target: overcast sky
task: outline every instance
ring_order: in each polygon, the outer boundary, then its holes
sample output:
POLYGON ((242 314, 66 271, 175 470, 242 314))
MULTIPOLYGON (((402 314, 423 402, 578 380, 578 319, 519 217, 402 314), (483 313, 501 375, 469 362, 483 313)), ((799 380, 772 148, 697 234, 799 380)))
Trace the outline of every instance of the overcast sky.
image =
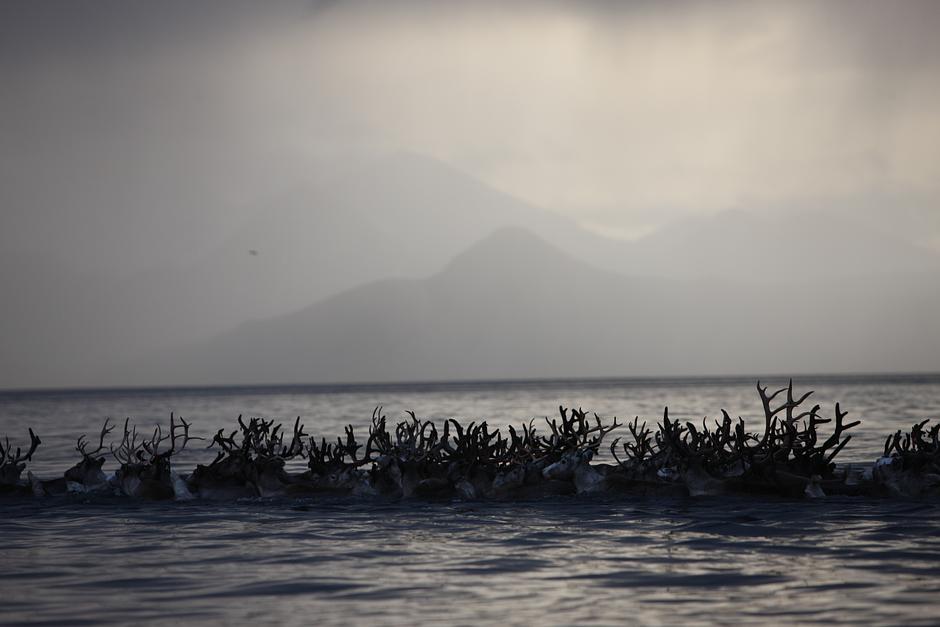
POLYGON ((409 3, 5 2, 0 9, 0 190, 4 249, 40 248, 108 268, 117 259, 144 266, 202 245, 235 223, 262 199, 302 178, 325 176, 363 155, 404 149, 437 157, 527 201, 566 214, 603 233, 633 237, 683 215, 729 209, 838 207, 940 248, 940 36, 940 2, 833 2, 521 3, 509 10, 494 3, 409 3))
MULTIPOLYGON (((289 314, 354 287, 370 293, 368 310, 382 311, 383 299, 363 287, 378 279, 435 277, 459 254, 504 226, 522 227, 579 260, 622 276, 691 280, 684 289, 703 289, 697 280, 738 281, 740 298, 759 298, 768 281, 793 281, 825 295, 813 311, 840 319, 841 340, 813 348, 839 358, 826 368, 872 370, 935 369, 940 229, 940 1, 544 2, 407 2, 36 0, 0 2, 0 291, 0 386, 106 384, 134 358, 148 364, 154 349, 170 354, 254 320, 289 314), (841 295, 847 276, 865 289, 841 295), (873 351, 871 359, 853 358, 857 345, 873 351), (637 241, 612 243, 597 234, 637 241)), ((776 309, 740 322, 759 335, 772 326, 783 340, 831 335, 824 317, 794 318, 790 310, 776 309)), ((311 325, 288 338, 357 336, 387 330, 384 315, 358 329, 352 314, 339 316, 339 328, 311 325)), ((579 329, 560 324, 539 341, 575 342, 579 329)), ((536 278, 507 290, 511 295, 537 285, 559 287, 548 267, 536 278)), ((467 284, 447 287, 467 295, 495 279, 475 274, 467 284)), ((772 362, 729 362, 729 370, 773 369, 772 362)), ((431 306, 403 314, 402 320, 438 319, 431 306)), ((515 270, 517 248, 511 240, 498 257, 515 270)), ((543 306, 519 298, 513 321, 543 306)), ((740 337, 742 355, 772 358, 740 337)), ((799 356, 800 367, 811 371, 830 362, 799 356)), ((682 359, 661 371, 687 373, 682 359)), ((656 329, 672 337, 684 321, 656 329)), ((626 285, 606 274, 612 293, 626 285)), ((505 356, 528 361, 524 349, 505 356)), ((496 372, 481 362, 479 377, 496 372)))

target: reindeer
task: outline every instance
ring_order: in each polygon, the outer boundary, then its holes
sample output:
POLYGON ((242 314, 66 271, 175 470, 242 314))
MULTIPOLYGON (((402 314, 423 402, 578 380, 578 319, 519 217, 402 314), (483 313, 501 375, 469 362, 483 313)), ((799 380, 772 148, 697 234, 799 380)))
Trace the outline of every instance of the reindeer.
MULTIPOLYGON (((608 471, 606 478, 608 486, 622 491, 659 493, 673 489, 680 476, 673 466, 675 463, 665 442, 662 426, 654 433, 644 421, 641 425, 637 416, 634 421, 626 424, 632 440, 626 440, 619 437, 613 440, 610 446, 611 454, 617 465, 608 471)), ((664 411, 664 423, 668 418, 668 406, 664 411)))
POLYGON ((30 429, 30 446, 26 453, 6 441, 0 444, 0 492, 20 494, 31 488, 38 495, 93 490, 111 484, 122 494, 151 499, 202 497, 265 496, 323 490, 401 497, 513 498, 601 491, 613 487, 631 490, 679 491, 691 495, 754 492, 818 498, 833 493, 881 493, 911 497, 940 493, 940 425, 929 426, 926 420, 886 438, 883 456, 862 480, 833 462, 853 437, 847 432, 856 426, 836 402, 834 418, 821 418, 819 405, 803 409, 812 392, 795 396, 792 383, 773 392, 756 383, 765 417, 762 433, 749 432, 743 418, 735 420, 722 408, 720 420, 695 422, 672 419, 666 406, 661 422, 653 429, 637 417, 626 425, 630 437, 614 439, 609 448, 616 464, 591 464, 606 436, 620 425, 615 417, 609 426, 595 413, 592 420, 584 410, 559 407, 559 414, 537 429, 535 420, 507 429, 508 438, 484 421, 464 425, 451 418, 439 425, 410 413, 391 430, 379 406, 374 411, 366 445, 358 443, 352 424, 335 441, 308 437, 298 416, 290 433, 272 420, 238 418, 238 430, 217 432, 208 447, 220 449, 213 463, 201 465, 185 480, 173 471, 170 460, 192 440, 189 423, 171 414, 168 434, 158 425, 150 437, 141 437, 126 419, 120 442, 109 447, 120 466, 110 483, 103 474, 105 440, 115 427, 106 419, 96 446, 82 434, 74 447, 83 457, 59 479, 41 482, 30 474, 28 487, 19 477, 41 442, 30 429), (307 460, 305 473, 287 473, 286 461, 299 457, 307 460), (821 425, 834 424, 828 437, 819 433, 821 425))
POLYGON ((65 472, 64 477, 68 482, 81 486, 84 490, 95 489, 107 484, 107 478, 102 469, 105 459, 105 455, 100 455, 105 449, 104 439, 113 431, 114 426, 110 424, 110 419, 106 419, 99 434, 99 443, 95 449, 89 450, 90 445, 84 434, 77 439, 75 450, 82 455, 82 460, 65 472))
POLYGON ((819 443, 818 426, 833 421, 819 417, 819 405, 797 414, 801 404, 812 395, 812 390, 795 400, 792 378, 787 386, 767 395, 767 388, 757 384, 765 415, 765 433, 756 446, 748 446, 748 439, 742 438, 743 420, 740 426, 737 444, 747 467, 741 478, 747 486, 795 495, 811 492, 817 496, 822 492, 835 492, 844 490, 844 476, 837 476, 834 459, 853 437, 845 433, 860 424, 860 421, 844 422, 848 412, 842 412, 839 402, 835 404, 834 427, 829 437, 819 443), (776 407, 772 407, 773 398, 786 391, 786 400, 776 407))
POLYGON ((26 467, 26 463, 30 461, 41 442, 40 438, 29 428, 30 447, 24 455, 18 446, 15 450, 7 437, 0 446, 0 494, 16 494, 27 493, 28 489, 20 480, 21 473, 26 467))
POLYGON ((722 410, 723 419, 710 429, 706 420, 699 429, 695 424, 670 420, 667 407, 655 438, 658 448, 652 447, 647 432, 635 433, 636 443, 624 449, 628 462, 620 462, 622 468, 634 472, 648 472, 650 460, 660 465, 657 474, 667 483, 679 477, 691 495, 715 494, 731 491, 752 491, 819 496, 828 491, 846 491, 845 477, 837 476, 833 460, 852 438, 844 432, 858 425, 859 421, 845 423, 846 412, 836 403, 834 432, 820 444, 817 427, 832 420, 819 417, 819 404, 807 411, 796 413, 813 392, 808 392, 796 399, 791 379, 788 386, 771 393, 758 382, 757 387, 764 411, 765 424, 762 436, 748 433, 742 417, 735 424, 726 411, 722 410), (786 400, 774 407, 773 400, 786 391, 786 400))
POLYGON ((49 480, 41 480, 28 472, 28 477, 33 493, 37 496, 59 496, 69 493, 95 491, 103 490, 109 487, 108 479, 101 469, 105 461, 105 457, 98 454, 106 449, 104 442, 105 437, 115 428, 109 425, 111 419, 106 419, 99 436, 99 445, 93 450, 88 449, 89 443, 84 435, 79 437, 76 444, 75 450, 82 454, 82 460, 66 470, 62 477, 49 480))
POLYGON ((605 475, 600 473, 589 463, 597 453, 604 438, 612 431, 621 426, 615 417, 611 426, 605 426, 598 415, 594 413, 595 425, 591 425, 582 409, 572 410, 569 418, 568 410, 560 406, 559 411, 561 421, 560 425, 554 420, 546 421, 552 433, 547 442, 550 458, 558 459, 542 469, 542 476, 548 481, 572 481, 578 493, 601 491, 605 489, 605 475))
MULTIPOLYGON (((308 460, 308 472, 302 476, 307 480, 306 485, 309 489, 363 495, 376 493, 370 482, 368 473, 362 468, 372 462, 368 454, 359 457, 359 450, 363 448, 356 439, 353 426, 349 425, 345 428, 346 440, 338 437, 335 443, 327 442, 324 437, 318 443, 315 437, 310 437, 305 454, 308 460)), ((371 447, 372 434, 367 447, 371 447)))
POLYGON ((193 498, 185 482, 171 468, 171 457, 182 451, 189 441, 203 439, 189 435, 190 425, 183 419, 179 417, 179 424, 171 412, 169 433, 165 435, 158 424, 150 438, 139 437, 135 426, 129 428, 129 419, 125 419, 122 440, 116 449, 112 443, 110 450, 120 466, 115 475, 115 482, 122 493, 128 496, 155 500, 180 499, 193 498), (161 450, 166 441, 170 443, 169 449, 161 450))
POLYGON ((886 438, 883 457, 876 461, 872 470, 872 478, 878 486, 892 496, 915 497, 940 494, 940 423, 927 428, 928 419, 914 425, 907 434, 899 430, 886 438))
POLYGON ((448 451, 454 451, 449 432, 449 421, 444 422, 443 433, 439 434, 433 422, 418 420, 414 412, 407 412, 411 419, 396 424, 394 439, 388 431, 386 418, 381 412, 381 407, 377 407, 373 414, 363 462, 373 464, 369 474, 370 483, 375 491, 388 497, 437 497, 452 494, 454 490, 447 459, 448 451))
POLYGON ((220 449, 215 460, 207 466, 199 465, 190 477, 189 487, 202 497, 217 498, 248 496, 270 496, 280 494, 296 482, 284 469, 286 461, 303 454, 303 439, 306 435, 298 417, 295 422, 291 438, 285 446, 284 440, 285 436, 281 429, 282 425, 259 418, 250 418, 247 425, 240 415, 237 420, 240 429, 226 436, 221 428, 213 438, 208 448, 216 446, 220 449), (240 441, 236 440, 236 434, 241 436, 240 441))
MULTIPOLYGON (((691 422, 681 424, 679 420, 670 420, 667 406, 656 440, 662 454, 662 468, 656 472, 658 477, 668 482, 680 479, 690 495, 720 494, 727 490, 730 477, 740 476, 742 468, 739 451, 735 450, 736 432, 732 430, 732 421, 726 411, 722 410, 723 420, 715 423, 714 429, 709 428, 707 418, 703 419, 701 429, 691 422)), ((742 429, 743 438, 749 437, 742 429)))
MULTIPOLYGON (((446 464, 448 480, 458 495, 466 499, 474 499, 488 496, 499 471, 501 452, 504 457, 507 448, 498 430, 490 431, 486 422, 472 422, 465 428, 455 420, 451 419, 444 424, 453 426, 455 436, 442 438, 442 462, 446 464)), ((449 435, 445 429, 445 436, 449 435)))

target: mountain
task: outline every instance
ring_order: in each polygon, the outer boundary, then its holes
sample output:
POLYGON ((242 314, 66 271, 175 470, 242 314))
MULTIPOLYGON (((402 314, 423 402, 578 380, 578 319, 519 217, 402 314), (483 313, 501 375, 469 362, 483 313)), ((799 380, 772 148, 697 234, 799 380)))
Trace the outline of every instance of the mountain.
POLYGON ((298 309, 326 296, 375 279, 423 277, 438 271, 457 253, 500 227, 524 225, 552 241, 563 236, 589 249, 620 248, 620 243, 583 232, 573 221, 532 206, 500 192, 439 161, 414 154, 400 153, 371 162, 325 184, 302 185, 277 197, 253 213, 257 216, 241 227, 222 246, 207 252, 201 263, 164 279, 199 295, 198 300, 232 308, 232 314, 220 311, 225 325, 298 309))
MULTIPOLYGON (((1 262, 0 291, 7 299, 0 312, 0 387, 108 384, 91 373, 113 371, 113 366, 165 348, 203 342, 250 320, 264 320, 305 308, 346 290, 382 279, 417 279, 437 273, 461 252, 501 228, 523 228, 620 286, 626 274, 642 285, 674 285, 652 279, 739 283, 739 294, 726 290, 730 303, 788 281, 800 286, 836 282, 855 284, 863 277, 885 284, 890 277, 923 274, 928 283, 940 275, 940 257, 835 212, 793 213, 728 212, 686 219, 632 243, 610 239, 580 229, 572 220, 537 208, 494 189, 440 161, 412 154, 396 154, 364 163, 326 181, 303 183, 244 212, 254 217, 231 232, 222 242, 185 256, 187 261, 158 268, 118 281, 108 277, 81 275, 44 253, 1 262)), ((529 277, 541 286, 545 280, 542 275, 529 277)))
POLYGON ((347 291, 291 314, 248 323, 206 342, 152 356, 125 369, 124 383, 235 383, 373 381, 635 375, 721 374, 755 372, 826 372, 932 370, 940 368, 940 331, 934 321, 940 316, 940 287, 909 281, 844 281, 807 284, 777 282, 758 287, 733 282, 644 279, 604 272, 572 257, 523 229, 501 229, 460 254, 439 274, 420 280, 381 280, 347 291))
POLYGON ((128 325, 115 320, 111 329, 125 328, 123 340, 131 343, 152 336, 153 343, 190 340, 227 330, 245 321, 294 311, 333 294, 376 279, 424 277, 440 270, 455 254, 499 228, 524 225, 551 241, 567 240, 577 247, 609 255, 623 243, 598 237, 578 228, 571 220, 531 206, 495 190, 441 162, 413 154, 398 154, 372 162, 324 184, 300 185, 252 211, 255 217, 240 227, 222 245, 206 251, 199 262, 185 267, 155 271, 131 278, 112 296, 128 325), (140 330, 140 320, 147 320, 146 330, 140 330))
POLYGON ((343 290, 377 279, 427 276, 440 270, 456 253, 500 227, 524 224, 550 239, 566 241, 586 251, 619 250, 621 243, 590 235, 565 218, 527 205, 431 158, 400 153, 368 162, 326 182, 302 183, 246 212, 256 216, 236 229, 220 244, 189 256, 198 261, 152 269, 118 282, 103 276, 74 277, 71 268, 40 255, 25 261, 12 258, 0 275, 0 293, 11 295, 0 314, 0 345, 10 348, 0 356, 0 387, 88 384, 88 372, 169 346, 204 340, 247 321, 294 311, 343 290))

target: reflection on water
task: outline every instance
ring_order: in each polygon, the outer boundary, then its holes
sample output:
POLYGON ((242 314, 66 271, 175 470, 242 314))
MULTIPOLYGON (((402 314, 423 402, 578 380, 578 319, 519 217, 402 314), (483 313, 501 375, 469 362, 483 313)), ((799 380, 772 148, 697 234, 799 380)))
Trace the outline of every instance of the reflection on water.
POLYGON ((4 540, 0 620, 61 624, 82 617, 96 622, 191 621, 343 624, 353 622, 559 623, 830 622, 930 623, 936 621, 940 568, 940 510, 936 504, 843 499, 823 503, 721 499, 649 499, 629 501, 579 498, 515 504, 412 503, 384 504, 324 500, 195 504, 25 502, 8 508, 0 527, 4 540))
MULTIPOLYGON (((323 498, 219 503, 136 503, 126 499, 0 500, 0 622, 29 623, 252 622, 309 624, 376 623, 652 623, 750 622, 935 623, 940 611, 940 504, 868 499, 831 498, 821 502, 727 498, 573 498, 521 503, 387 503, 323 498)), ((390 417, 409 407, 426 416, 484 417, 497 426, 551 413, 558 404, 585 406, 607 416, 658 418, 665 403, 676 416, 716 415, 721 406, 757 421, 761 409, 751 380, 716 381, 576 382, 501 385, 385 386, 366 388, 183 390, 0 394, 0 432, 21 438, 32 425, 45 441, 31 467, 42 476, 56 475, 78 458, 73 445, 80 432, 96 432, 103 418, 131 416, 141 425, 165 420, 171 410, 188 417, 203 436, 230 425, 239 413, 287 418, 302 415, 311 433, 335 437, 348 422, 365 427, 374 405, 384 404, 390 417)), ((836 400, 863 422, 842 461, 870 461, 878 456, 884 435, 926 417, 940 418, 940 378, 797 380, 797 386, 817 389, 816 401, 828 409, 836 400)), ((195 447, 180 464, 210 461, 213 452, 195 447)))

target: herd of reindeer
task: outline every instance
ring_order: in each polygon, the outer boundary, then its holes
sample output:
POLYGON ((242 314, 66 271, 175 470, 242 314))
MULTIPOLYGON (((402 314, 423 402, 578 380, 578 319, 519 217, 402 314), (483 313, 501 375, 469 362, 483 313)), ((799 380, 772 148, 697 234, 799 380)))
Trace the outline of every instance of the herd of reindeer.
POLYGON ((734 420, 722 409, 722 419, 697 424, 670 419, 667 408, 655 430, 636 419, 623 425, 615 419, 609 424, 580 410, 559 408, 559 416, 536 426, 535 421, 502 432, 482 422, 463 425, 451 418, 440 425, 418 419, 412 412, 391 431, 380 407, 374 412, 365 445, 360 444, 351 425, 335 442, 308 436, 298 418, 291 431, 263 418, 238 419, 238 428, 228 433, 219 429, 208 445, 218 451, 214 460, 186 474, 176 472, 172 459, 191 442, 204 439, 190 435, 190 424, 171 415, 167 432, 160 427, 144 438, 125 420, 121 439, 105 445, 114 428, 107 419, 96 440, 79 437, 76 450, 82 458, 59 478, 41 480, 25 469, 42 442, 30 428, 28 449, 14 448, 8 440, 0 444, 0 494, 11 496, 56 496, 76 493, 118 495, 144 499, 221 499, 333 493, 400 498, 522 499, 554 495, 615 491, 630 494, 762 494, 816 498, 832 495, 927 497, 940 494, 940 425, 915 424, 907 434, 900 431, 887 437, 883 457, 868 466, 837 466, 833 460, 853 437, 846 433, 860 422, 849 422, 837 402, 833 419, 820 417, 820 405, 802 409, 812 392, 795 397, 791 384, 771 393, 757 382, 765 419, 763 434, 748 432, 743 419, 734 420), (591 463, 608 434, 623 426, 627 433, 610 441, 611 463, 591 463), (109 477, 102 469, 108 452, 119 466, 109 477), (305 472, 288 471, 288 461, 306 460, 305 472), (819 433, 820 426, 833 423, 827 437, 819 433))

